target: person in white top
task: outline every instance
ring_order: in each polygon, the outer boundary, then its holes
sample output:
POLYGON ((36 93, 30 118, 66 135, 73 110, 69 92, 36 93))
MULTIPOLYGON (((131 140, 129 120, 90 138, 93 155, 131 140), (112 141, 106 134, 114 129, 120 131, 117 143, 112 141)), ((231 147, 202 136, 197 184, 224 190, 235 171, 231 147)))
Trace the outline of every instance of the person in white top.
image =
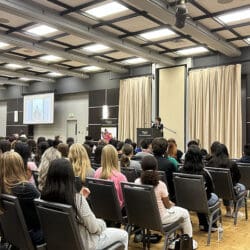
MULTIPOLYGON (((160 180, 159 175, 157 171, 158 167, 157 166, 157 160, 152 156, 145 156, 142 160, 141 164, 142 168, 142 172, 141 177, 134 182, 137 184, 151 185, 155 187, 154 188, 156 198, 161 218, 163 224, 168 224, 173 223, 181 218, 184 220, 181 224, 182 228, 184 234, 188 234, 191 238, 193 236, 193 232, 189 212, 185 209, 177 206, 169 200, 167 187, 165 183, 160 180)), ((193 242, 193 248, 197 250, 198 244, 194 239, 193 242)), ((169 248, 174 250, 174 243, 169 248)))

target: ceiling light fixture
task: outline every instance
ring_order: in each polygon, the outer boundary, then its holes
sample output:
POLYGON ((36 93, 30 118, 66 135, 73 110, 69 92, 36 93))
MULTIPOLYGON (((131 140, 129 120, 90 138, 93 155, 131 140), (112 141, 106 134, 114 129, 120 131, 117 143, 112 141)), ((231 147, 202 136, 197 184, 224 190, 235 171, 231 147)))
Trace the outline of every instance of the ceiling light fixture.
POLYGON ((41 56, 40 59, 47 62, 54 62, 62 60, 62 58, 57 56, 51 55, 44 55, 46 56, 41 56))
POLYGON ((250 45, 250 37, 247 38, 243 40, 245 41, 245 42, 250 45))
POLYGON ((33 35, 42 36, 50 34, 55 32, 58 31, 58 30, 49 26, 45 25, 40 25, 29 29, 27 29, 27 32, 33 35))
POLYGON ((142 63, 147 62, 147 60, 143 58, 132 58, 130 59, 129 59, 122 61, 122 63, 127 64, 131 64, 131 65, 135 64, 139 64, 142 63))
POLYGON ((5 67, 11 69, 15 70, 16 69, 20 69, 24 67, 18 64, 14 64, 10 63, 8 64, 6 64, 5 67))
POLYGON ((81 70, 87 72, 97 71, 102 70, 102 68, 95 66, 89 66, 85 67, 82 67, 81 70))
POLYGON ((57 77, 64 76, 60 73, 56 72, 51 72, 47 74, 48 76, 53 77, 57 77))
POLYGON ((208 52, 210 51, 206 48, 201 46, 197 47, 182 49, 175 52, 179 55, 185 56, 199 54, 208 52))
POLYGON ((0 48, 4 48, 9 46, 9 44, 8 43, 0 42, 0 48))
POLYGON ((81 48, 84 50, 91 52, 101 52, 109 49, 109 47, 105 45, 101 44, 94 44, 92 45, 88 45, 88 46, 81 48))
POLYGON ((129 9, 123 5, 119 3, 114 1, 114 2, 107 3, 97 7, 91 8, 85 12, 95 17, 100 18, 105 17, 111 15, 117 14, 125 11, 129 9))
POLYGON ((219 15, 218 17, 217 15, 217 19, 222 22, 226 24, 239 21, 246 19, 249 19, 250 13, 250 8, 245 8, 245 9, 234 11, 219 15))
POLYGON ((140 36, 148 40, 152 40, 164 37, 170 36, 175 34, 176 33, 171 30, 167 28, 161 28, 163 29, 159 29, 147 32, 140 34, 140 36))

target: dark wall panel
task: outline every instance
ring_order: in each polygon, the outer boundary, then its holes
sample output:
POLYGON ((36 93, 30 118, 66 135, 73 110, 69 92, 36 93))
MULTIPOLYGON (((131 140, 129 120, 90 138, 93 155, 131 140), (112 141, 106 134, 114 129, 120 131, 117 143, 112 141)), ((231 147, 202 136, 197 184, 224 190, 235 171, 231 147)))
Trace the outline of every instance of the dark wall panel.
POLYGON ((101 106, 105 104, 105 90, 96 90, 98 91, 93 91, 89 92, 89 107, 92 107, 101 106))
POLYGON ((118 105, 119 103, 119 89, 108 89, 107 92, 107 105, 118 105))

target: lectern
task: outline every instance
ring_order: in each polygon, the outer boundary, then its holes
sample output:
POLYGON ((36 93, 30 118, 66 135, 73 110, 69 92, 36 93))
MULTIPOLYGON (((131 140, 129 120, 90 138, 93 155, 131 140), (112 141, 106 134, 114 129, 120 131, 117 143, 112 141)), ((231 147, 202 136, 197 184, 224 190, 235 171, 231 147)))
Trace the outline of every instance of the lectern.
POLYGON ((163 135, 162 131, 159 130, 155 128, 137 128, 137 144, 140 145, 141 141, 144 139, 153 139, 157 137, 162 137, 163 135))

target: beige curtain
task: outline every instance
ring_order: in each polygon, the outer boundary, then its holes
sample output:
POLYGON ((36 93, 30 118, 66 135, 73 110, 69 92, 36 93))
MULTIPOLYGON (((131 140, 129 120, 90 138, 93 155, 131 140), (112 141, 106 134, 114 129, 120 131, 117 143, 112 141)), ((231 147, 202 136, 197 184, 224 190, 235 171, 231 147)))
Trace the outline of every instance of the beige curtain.
POLYGON ((139 77, 126 79, 120 81, 119 111, 119 119, 118 124, 119 122, 118 136, 120 140, 125 140, 126 138, 130 138, 135 141, 136 141, 137 134, 136 129, 139 128, 150 127, 151 115, 151 104, 152 100, 151 95, 152 97, 151 88, 151 77, 139 77))
POLYGON ((188 133, 189 139, 199 139, 202 147, 209 150, 212 141, 219 141, 227 145, 231 157, 235 158, 241 156, 242 152, 242 122, 241 99, 241 65, 237 64, 238 65, 233 65, 216 67, 203 69, 193 70, 189 72, 188 95, 188 133))

